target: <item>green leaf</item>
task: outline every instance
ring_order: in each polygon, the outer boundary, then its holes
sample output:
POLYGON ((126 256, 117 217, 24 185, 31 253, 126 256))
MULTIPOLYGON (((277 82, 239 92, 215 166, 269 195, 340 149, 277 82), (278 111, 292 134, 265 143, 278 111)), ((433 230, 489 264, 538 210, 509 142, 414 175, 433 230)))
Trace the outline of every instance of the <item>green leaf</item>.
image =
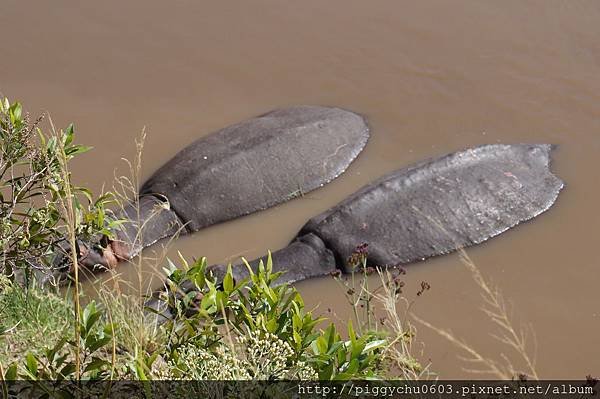
POLYGON ((46 147, 47 151, 51 154, 54 154, 56 150, 56 138, 54 137, 50 137, 50 138, 47 142, 46 147))
POLYGON ((229 295, 224 291, 217 291, 216 293, 216 297, 215 301, 218 305, 220 310, 224 310, 227 308, 228 304, 229 295))
POLYGON ((328 356, 332 356, 335 352, 337 352, 340 347, 344 345, 344 343, 340 341, 333 343, 330 347, 327 353, 328 356))
POLYGON ((87 201, 91 203, 93 199, 92 198, 93 196, 91 190, 88 189, 84 187, 74 187, 74 191, 75 190, 83 194, 83 195, 89 200, 87 201))
POLYGON ((146 367, 151 368, 154 362, 155 362, 159 355, 159 351, 155 351, 153 354, 143 359, 145 361, 146 367))
POLYGON ((22 107, 20 103, 19 102, 15 102, 10 108, 10 112, 12 117, 12 123, 15 124, 16 122, 21 120, 22 112, 22 107))
POLYGON ((297 349, 300 349, 302 346, 302 338, 298 332, 297 331, 293 331, 293 338, 296 345, 297 349))
POLYGON ((93 357, 91 362, 87 364, 84 370, 84 374, 90 371, 99 370, 103 367, 111 364, 107 361, 96 357, 93 357))
POLYGON ((270 275, 272 273, 273 269, 273 264, 272 260, 271 251, 268 251, 268 254, 266 264, 266 269, 267 275, 270 275))
POLYGON ((267 321, 265 326, 268 332, 273 333, 275 333, 277 330, 278 324, 276 319, 271 319, 267 321))
POLYGON ((4 376, 4 380, 16 380, 17 378, 17 365, 16 363, 12 363, 8 368, 6 371, 4 376))
POLYGON ((29 372, 35 376, 36 376, 38 371, 37 368, 38 364, 37 360, 33 354, 31 353, 27 353, 26 358, 26 367, 29 372))
POLYGON ((337 360, 338 364, 343 364, 346 360, 347 356, 347 352, 345 342, 341 342, 342 345, 339 346, 336 351, 337 353, 337 360))
POLYGON ((146 375, 144 368, 144 363, 142 359, 141 360, 139 355, 134 362, 134 369, 137 376, 141 381, 145 381, 149 379, 146 375))
POLYGON ((210 313, 215 310, 216 304, 216 294, 217 292, 213 284, 208 281, 207 280, 207 285, 208 285, 210 289, 208 293, 205 294, 201 301, 200 307, 210 313))
MULTIPOLYGON (((181 270, 177 269, 171 271, 169 276, 168 279, 176 283, 180 283, 182 281, 184 274, 185 273, 181 270)), ((174 264, 173 267, 175 267, 174 264)))
POLYGON ((70 362, 69 362, 60 370, 59 375, 59 376, 63 378, 67 377, 75 372, 76 368, 74 363, 70 362))
POLYGON ((103 314, 96 308, 96 301, 91 301, 83 310, 83 312, 81 316, 81 320, 83 325, 83 329, 82 334, 85 338, 91 332, 94 325, 103 314))
POLYGON ((102 312, 98 311, 97 311, 93 313, 89 315, 89 316, 85 322, 85 332, 87 333, 91 332, 94 325, 102 315, 102 312))
POLYGON ((90 146, 77 145, 69 147, 65 151, 66 155, 70 157, 90 151, 90 150, 94 148, 90 146))
POLYGON ((314 352, 321 354, 326 353, 328 348, 326 339, 322 336, 320 337, 314 341, 315 347, 317 350, 314 352))
POLYGON ((351 343, 351 358, 353 359, 357 358, 362 354, 365 347, 365 342, 362 338, 361 340, 356 340, 351 343))
POLYGON ((232 268, 231 264, 229 264, 227 270, 227 272, 223 280, 223 286, 224 290, 226 293, 230 293, 233 291, 234 285, 233 277, 232 272, 232 268))
POLYGON ((187 309, 191 304, 193 304, 194 299, 197 297, 198 293, 195 291, 191 291, 187 293, 182 299, 184 305, 187 309))
POLYGON ((334 366, 332 363, 328 363, 326 367, 322 368, 320 372, 319 373, 319 380, 331 380, 332 374, 333 376, 333 370, 334 366))
POLYGON ((103 331, 105 335, 107 335, 114 336, 114 332, 116 331, 118 326, 117 323, 108 323, 104 326, 103 331))
POLYGON ((67 340, 67 338, 63 337, 57 342, 53 348, 46 351, 46 355, 47 359, 51 362, 54 362, 57 352, 62 349, 67 340))
POLYGON ((69 146, 72 143, 74 134, 74 126, 72 123, 65 129, 64 136, 64 143, 65 147, 69 146))
POLYGON ((98 349, 108 344, 112 340, 112 336, 105 336, 98 339, 91 343, 90 344, 87 348, 90 354, 94 352, 98 349))
POLYGON ((87 304, 82 313, 81 316, 82 321, 85 326, 90 316, 90 315, 96 313, 96 305, 94 300, 91 301, 91 302, 87 304))
POLYGON ((195 265, 188 271, 188 278, 195 284, 198 289, 204 288, 205 284, 205 278, 206 258, 202 258, 200 261, 196 261, 195 265))
POLYGON ((264 264, 262 258, 259 262, 258 267, 258 272, 259 276, 264 277, 265 271, 265 269, 264 264))
POLYGON ((353 328, 352 322, 351 319, 348 323, 348 335, 350 339, 352 342, 356 341, 356 336, 355 332, 353 328))

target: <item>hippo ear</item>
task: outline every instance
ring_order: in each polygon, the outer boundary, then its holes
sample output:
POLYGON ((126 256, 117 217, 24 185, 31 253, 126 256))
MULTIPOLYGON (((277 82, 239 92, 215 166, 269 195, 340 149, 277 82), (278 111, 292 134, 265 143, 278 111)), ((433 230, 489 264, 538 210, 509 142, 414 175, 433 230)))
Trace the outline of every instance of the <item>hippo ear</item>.
POLYGON ((450 252, 460 248, 480 243, 540 214, 551 207, 563 186, 563 182, 549 171, 551 145, 488 145, 459 152, 413 166, 393 173, 365 187, 332 209, 310 220, 301 233, 313 233, 323 239, 341 262, 346 263, 358 243, 369 242, 369 262, 378 265, 392 265, 405 264, 450 252))

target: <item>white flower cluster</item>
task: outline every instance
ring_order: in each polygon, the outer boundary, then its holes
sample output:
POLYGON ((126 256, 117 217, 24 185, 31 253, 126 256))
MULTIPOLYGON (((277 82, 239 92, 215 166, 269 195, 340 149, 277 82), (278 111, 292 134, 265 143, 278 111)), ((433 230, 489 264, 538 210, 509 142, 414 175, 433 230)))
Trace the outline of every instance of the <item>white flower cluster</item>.
POLYGON ((234 349, 225 344, 221 344, 213 351, 208 351, 190 344, 183 347, 179 352, 178 361, 169 363, 172 372, 180 378, 196 380, 294 380, 313 380, 318 378, 314 369, 304 362, 295 359, 295 352, 290 345, 273 334, 259 331, 254 331, 245 336, 237 337, 234 349))
POLYGON ((291 346, 286 342, 280 339, 275 334, 255 332, 238 338, 239 344, 244 348, 246 365, 251 371, 254 380, 291 379, 295 379, 308 380, 317 378, 315 370, 304 362, 294 359, 295 352, 291 346))
POLYGON ((171 361, 169 365, 172 371, 179 375, 179 378, 187 380, 249 380, 251 377, 243 366, 241 360, 234 356, 227 346, 223 345, 218 346, 214 352, 199 348, 192 344, 188 344, 180 349, 177 363, 171 361))

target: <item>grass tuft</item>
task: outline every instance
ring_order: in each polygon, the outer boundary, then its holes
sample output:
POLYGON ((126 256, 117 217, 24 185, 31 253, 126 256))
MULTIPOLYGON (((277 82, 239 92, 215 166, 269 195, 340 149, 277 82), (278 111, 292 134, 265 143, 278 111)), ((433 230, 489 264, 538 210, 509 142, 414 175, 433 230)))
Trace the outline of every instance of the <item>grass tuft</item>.
POLYGON ((56 341, 73 329, 73 306, 69 298, 48 290, 43 291, 34 287, 24 290, 0 274, 0 330, 4 330, 4 334, 0 335, 0 360, 1 364, 8 364, 19 359, 28 351, 39 355, 48 344, 56 341))

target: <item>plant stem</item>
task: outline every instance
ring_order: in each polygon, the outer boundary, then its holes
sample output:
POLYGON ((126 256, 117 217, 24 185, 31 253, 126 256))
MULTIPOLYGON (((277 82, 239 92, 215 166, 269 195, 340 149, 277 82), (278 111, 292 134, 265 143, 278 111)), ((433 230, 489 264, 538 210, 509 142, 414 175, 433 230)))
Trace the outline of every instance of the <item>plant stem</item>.
POLYGON ((57 137, 57 142, 59 146, 59 159, 65 192, 65 196, 61 203, 65 215, 66 225, 70 250, 71 261, 73 265, 74 281, 75 286, 73 292, 75 319, 74 327, 75 339, 75 375, 78 380, 81 376, 81 350, 80 346, 81 326, 80 314, 81 314, 79 282, 78 258, 76 250, 76 224, 77 222, 73 205, 74 196, 71 187, 67 156, 65 152, 64 143, 56 133, 52 120, 49 118, 53 134, 57 137))
POLYGON ((8 398, 8 389, 5 382, 4 377, 4 370, 2 364, 2 362, 0 362, 0 384, 2 388, 2 398, 8 398))
POLYGON ((372 295, 369 291, 368 281, 367 266, 366 256, 363 260, 363 286, 365 294, 365 308, 367 316, 367 329, 371 331, 371 313, 370 309, 371 295, 372 295))

